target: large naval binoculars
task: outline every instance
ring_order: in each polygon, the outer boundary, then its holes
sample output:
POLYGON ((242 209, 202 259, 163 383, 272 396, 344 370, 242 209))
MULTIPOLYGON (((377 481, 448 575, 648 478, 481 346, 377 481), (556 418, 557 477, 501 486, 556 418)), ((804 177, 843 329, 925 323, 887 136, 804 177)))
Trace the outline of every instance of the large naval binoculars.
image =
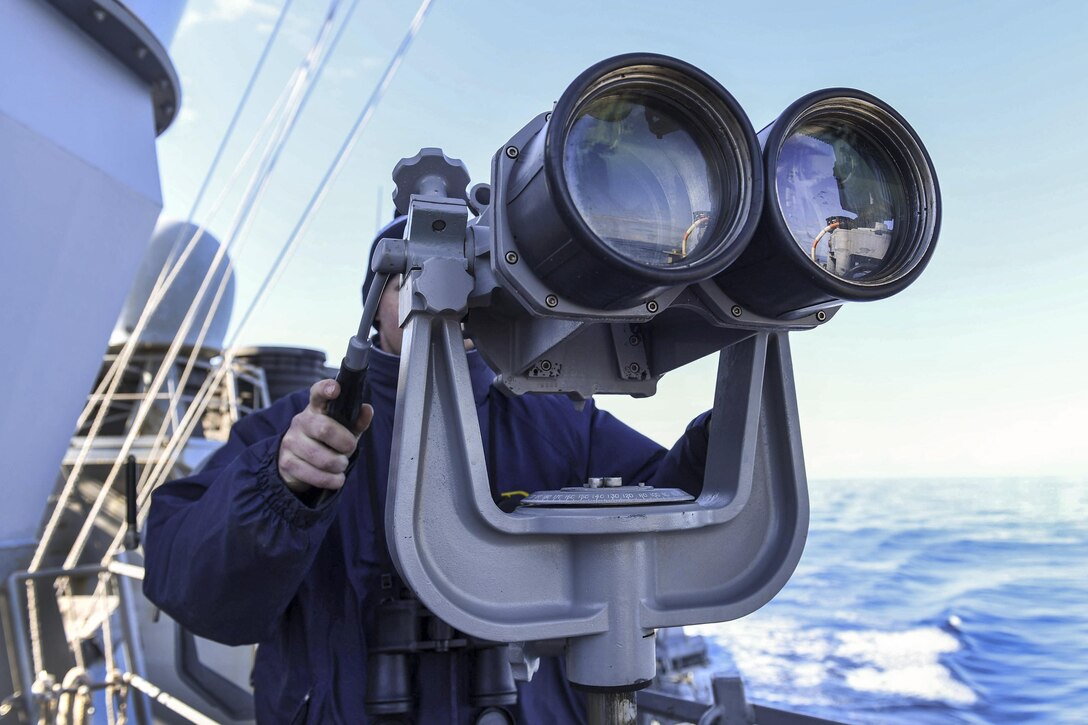
POLYGON ((517 671, 527 676, 543 641, 565 652, 568 678, 591 693, 634 691, 655 677, 654 631, 664 627, 737 619, 761 607, 785 584, 799 560, 807 530, 808 502, 787 333, 827 323, 844 301, 874 300, 897 293, 918 277, 933 253, 939 224, 939 192, 933 167, 916 133, 891 107, 867 93, 839 88, 801 97, 758 136, 734 98, 709 75, 677 59, 637 53, 604 61, 578 76, 550 112, 537 116, 496 151, 489 185, 471 187, 464 165, 428 148, 397 165, 395 203, 409 217, 404 240, 384 240, 374 260, 375 271, 404 274, 400 302, 403 342, 386 522, 393 558, 405 581, 432 612, 459 630, 490 641, 516 643, 517 671), (593 479, 562 490, 532 493, 511 513, 494 504, 462 338, 469 335, 507 393, 562 393, 577 401, 601 392, 651 396, 661 375, 713 352, 720 356, 704 471, 694 485, 657 488, 613 479, 614 471, 589 471, 593 479))

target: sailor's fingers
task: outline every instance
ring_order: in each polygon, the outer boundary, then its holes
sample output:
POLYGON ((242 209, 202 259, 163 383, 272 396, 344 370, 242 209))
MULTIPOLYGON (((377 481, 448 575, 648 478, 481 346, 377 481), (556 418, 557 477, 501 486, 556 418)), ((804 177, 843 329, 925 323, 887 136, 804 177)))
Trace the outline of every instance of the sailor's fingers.
POLYGON ((304 490, 304 486, 333 490, 337 490, 343 486, 345 479, 344 473, 334 473, 317 468, 309 462, 300 458, 289 450, 281 448, 278 464, 281 477, 291 490, 300 491, 304 490))
POLYGON ((304 436, 292 437, 289 441, 285 435, 285 439, 281 443, 281 450, 286 448, 288 452, 319 470, 336 474, 345 472, 349 463, 348 456, 331 449, 320 441, 304 436))
POLYGON ((323 413, 326 409, 329 402, 338 397, 340 390, 339 384, 333 379, 323 379, 313 384, 310 389, 310 397, 309 406, 317 412, 323 413))
POLYGON ((321 443, 336 452, 345 455, 350 455, 355 451, 358 441, 358 435, 341 424, 311 403, 308 407, 301 411, 293 418, 285 440, 289 437, 301 436, 321 443))

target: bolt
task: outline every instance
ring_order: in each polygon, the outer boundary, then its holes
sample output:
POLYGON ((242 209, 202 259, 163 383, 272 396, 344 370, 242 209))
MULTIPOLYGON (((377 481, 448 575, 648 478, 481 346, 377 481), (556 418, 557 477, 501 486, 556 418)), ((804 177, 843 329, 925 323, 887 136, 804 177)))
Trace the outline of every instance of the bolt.
POLYGON ((738 305, 734 305, 731 309, 731 314, 735 317, 740 317, 743 312, 742 308, 738 305))
POLYGON ((518 253, 511 251, 506 253, 505 258, 508 264, 515 264, 519 261, 518 253))
POLYGON ((559 302, 558 298, 555 294, 551 294, 546 297, 545 302, 547 306, 553 308, 558 306, 559 302))
POLYGON ((636 346, 640 344, 640 339, 638 335, 631 335, 629 338, 629 345, 636 346))
POLYGON ((506 156, 511 159, 516 159, 519 155, 519 151, 517 147, 513 146, 508 146, 505 150, 506 156))
POLYGON ((826 312, 821 310, 816 313, 816 317, 819 322, 824 322, 827 318, 826 312))
POLYGON ((148 52, 148 48, 140 46, 135 49, 135 54, 138 59, 142 60, 147 57, 148 52))
POLYGON ((640 370, 640 366, 637 362, 633 362, 628 365, 629 372, 637 374, 640 370))
POLYGON ((438 232, 443 231, 446 227, 446 223, 443 219, 438 219, 433 222, 431 226, 433 231, 438 232))
POLYGON ((551 361, 547 360, 543 360, 539 362, 539 367, 542 371, 547 372, 552 369, 552 365, 551 361))
POLYGON ((107 12, 99 8, 92 11, 93 18, 98 22, 104 22, 107 16, 107 12))
POLYGON ((651 313, 655 313, 659 310, 659 305, 655 300, 651 300, 646 303, 646 309, 651 313))

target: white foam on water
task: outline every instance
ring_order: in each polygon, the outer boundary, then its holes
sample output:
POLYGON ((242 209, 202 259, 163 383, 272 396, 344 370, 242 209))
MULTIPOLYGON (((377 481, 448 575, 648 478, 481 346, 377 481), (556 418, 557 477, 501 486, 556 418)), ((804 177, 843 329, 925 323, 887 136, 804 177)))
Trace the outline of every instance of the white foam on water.
POLYGON ((954 636, 936 627, 923 627, 894 631, 866 629, 845 631, 826 627, 804 627, 790 618, 761 616, 728 623, 686 628, 691 634, 697 633, 712 639, 728 651, 749 688, 761 699, 798 704, 839 706, 828 692, 834 686, 833 679, 858 692, 957 705, 972 705, 978 698, 971 688, 956 680, 952 672, 940 662, 940 657, 960 650, 960 643, 954 636))
POLYGON ((831 706, 835 704, 832 699, 823 695, 820 690, 829 674, 824 662, 832 653, 832 643, 828 641, 827 630, 803 629, 792 619, 776 617, 761 617, 755 619, 685 628, 691 634, 697 633, 711 639, 727 650, 750 691, 758 700, 778 703, 831 706))
POLYGON ((870 630, 838 633, 839 646, 835 649, 835 656, 849 660, 853 666, 845 674, 847 684, 855 690, 941 702, 958 705, 971 705, 977 700, 976 694, 967 686, 957 681, 949 670, 939 662, 940 655, 958 651, 961 645, 955 637, 933 626, 893 632, 883 632, 870 630))

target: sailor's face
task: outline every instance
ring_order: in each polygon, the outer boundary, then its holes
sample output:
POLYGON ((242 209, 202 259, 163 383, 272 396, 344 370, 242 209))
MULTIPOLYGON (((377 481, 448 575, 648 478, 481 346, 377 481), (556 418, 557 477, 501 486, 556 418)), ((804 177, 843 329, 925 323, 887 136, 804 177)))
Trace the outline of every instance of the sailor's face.
POLYGON ((394 355, 400 355, 403 335, 403 331, 399 324, 399 292, 402 279, 401 275, 394 275, 389 278, 380 301, 376 316, 378 324, 380 346, 382 350, 394 355))

